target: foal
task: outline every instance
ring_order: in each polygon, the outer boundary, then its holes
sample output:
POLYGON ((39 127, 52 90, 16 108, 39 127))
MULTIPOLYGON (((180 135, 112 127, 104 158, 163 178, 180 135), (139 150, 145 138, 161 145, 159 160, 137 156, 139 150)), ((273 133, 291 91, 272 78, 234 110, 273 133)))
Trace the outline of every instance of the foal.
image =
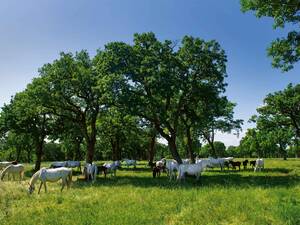
POLYGON ((157 177, 155 176, 160 177, 161 172, 161 168, 159 166, 155 166, 155 168, 154 166, 152 170, 153 176, 153 178, 155 178, 157 177))

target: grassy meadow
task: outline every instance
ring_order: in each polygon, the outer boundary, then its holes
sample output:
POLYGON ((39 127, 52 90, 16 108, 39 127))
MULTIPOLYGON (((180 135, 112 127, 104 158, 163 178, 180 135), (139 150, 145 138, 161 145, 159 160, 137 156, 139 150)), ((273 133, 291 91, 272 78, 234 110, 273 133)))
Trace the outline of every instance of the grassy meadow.
MULTIPOLYGON (((60 183, 48 183, 48 193, 44 193, 44 188, 39 196, 37 193, 38 183, 35 192, 31 195, 27 194, 28 182, 31 175, 32 165, 26 165, 26 180, 21 182, 4 181, 0 183, 0 224, 74 224, 78 225, 93 224, 181 224, 199 224, 203 225, 214 224, 252 224, 263 225, 300 224, 300 159, 289 159, 285 161, 281 159, 266 159, 265 164, 266 169, 262 172, 253 173, 253 170, 229 171, 220 172, 220 169, 208 170, 203 173, 202 180, 198 182, 192 177, 181 183, 174 181, 169 182, 165 174, 153 180, 151 170, 146 166, 146 162, 139 162, 138 168, 124 168, 116 172, 118 177, 104 179, 103 175, 99 175, 95 183, 83 181, 81 174, 75 172, 71 189, 60 192, 60 183)), ((49 162, 43 165, 48 166, 49 162)))

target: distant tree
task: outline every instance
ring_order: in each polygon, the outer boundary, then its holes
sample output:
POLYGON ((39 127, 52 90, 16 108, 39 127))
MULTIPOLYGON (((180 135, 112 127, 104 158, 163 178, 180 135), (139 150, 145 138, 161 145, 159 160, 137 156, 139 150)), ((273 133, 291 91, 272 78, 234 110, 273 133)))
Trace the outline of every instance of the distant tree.
POLYGON ((293 132, 295 139, 295 145, 299 147, 300 131, 300 84, 294 86, 291 84, 289 84, 286 89, 268 95, 264 100, 264 106, 257 109, 259 115, 257 120, 259 126, 263 127, 264 130, 271 129, 282 130, 281 133, 275 135, 281 139, 282 143, 288 143, 287 139, 291 139, 290 132, 291 131, 293 132), (282 134, 286 134, 285 136, 282 134))
POLYGON ((243 120, 238 119, 234 119, 234 114, 233 110, 235 106, 235 104, 229 101, 228 101, 226 97, 222 97, 215 102, 209 102, 209 107, 202 109, 207 112, 204 114, 204 118, 202 118, 200 126, 198 128, 201 136, 211 147, 211 154, 215 157, 219 156, 214 144, 215 142, 215 133, 218 131, 225 133, 226 132, 236 131, 237 135, 241 129, 241 127, 243 120), (207 111, 212 111, 208 114, 207 111))
POLYGON ((272 65, 277 68, 281 68, 282 71, 287 71, 293 68, 293 65, 300 60, 300 33, 299 29, 300 15, 300 0, 240 0, 241 4, 242 11, 248 11, 250 10, 255 11, 257 17, 264 17, 262 16, 272 17, 274 20, 274 28, 282 28, 289 24, 295 25, 296 29, 288 33, 287 38, 278 38, 272 42, 270 47, 268 49, 268 55, 272 57, 273 61, 272 65))
POLYGON ((200 157, 205 157, 212 156, 214 157, 215 152, 219 157, 223 157, 226 156, 226 147, 224 143, 219 141, 216 141, 213 143, 214 147, 212 148, 211 144, 207 144, 202 147, 200 153, 200 157))
POLYGON ((239 150, 238 146, 228 146, 228 148, 226 150, 226 155, 234 157, 236 157, 240 156, 239 151, 239 150))

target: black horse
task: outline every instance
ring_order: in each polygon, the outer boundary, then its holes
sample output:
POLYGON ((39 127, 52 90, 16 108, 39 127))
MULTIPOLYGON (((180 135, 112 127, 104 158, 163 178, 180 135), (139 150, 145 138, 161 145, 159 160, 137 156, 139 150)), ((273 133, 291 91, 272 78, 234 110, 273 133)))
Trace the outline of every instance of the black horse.
POLYGON ((249 161, 247 159, 242 162, 243 164, 244 170, 247 169, 247 165, 249 161))

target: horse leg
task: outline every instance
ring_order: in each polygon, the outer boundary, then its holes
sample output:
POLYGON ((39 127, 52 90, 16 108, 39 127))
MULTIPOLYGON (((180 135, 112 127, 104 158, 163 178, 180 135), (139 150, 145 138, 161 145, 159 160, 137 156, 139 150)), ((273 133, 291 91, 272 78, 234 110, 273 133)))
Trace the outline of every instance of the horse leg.
POLYGON ((43 184, 43 182, 41 180, 40 186, 38 192, 39 195, 40 193, 40 191, 43 184))
POLYGON ((64 178, 62 181, 62 185, 61 192, 63 191, 66 181, 64 178))
POLYGON ((46 194, 47 192, 46 180, 44 183, 44 188, 46 194))

